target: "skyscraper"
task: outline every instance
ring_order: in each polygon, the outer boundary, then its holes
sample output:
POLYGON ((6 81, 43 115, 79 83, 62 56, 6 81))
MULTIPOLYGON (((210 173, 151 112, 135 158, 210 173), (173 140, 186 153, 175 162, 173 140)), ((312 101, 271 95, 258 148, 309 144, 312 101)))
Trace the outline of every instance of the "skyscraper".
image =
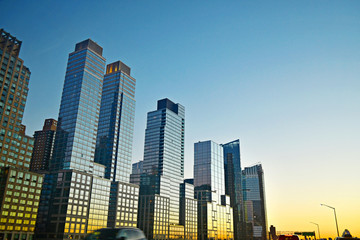
POLYGON ((95 156, 95 162, 105 165, 105 178, 112 180, 108 216, 108 227, 112 227, 129 226, 136 227, 137 221, 137 213, 139 186, 131 184, 129 182, 131 170, 131 163, 133 132, 135 109, 135 88, 136 80, 130 76, 130 68, 121 61, 118 61, 107 65, 103 84, 97 141, 95 156))
POLYGON ((245 235, 245 226, 243 212, 243 199, 241 178, 242 178, 241 170, 240 147, 240 140, 235 140, 233 141, 222 145, 224 154, 224 159, 225 181, 225 193, 230 196, 230 202, 233 209, 234 229, 234 239, 246 240, 245 235))
POLYGON ((225 195, 225 182, 224 165, 223 150, 222 146, 212 141, 196 142, 194 148, 194 177, 195 195, 198 202, 198 240, 219 239, 233 239, 233 211, 230 205, 230 201, 229 196, 225 195))
POLYGON ((67 169, 71 169, 85 171, 89 173, 93 173, 97 131, 104 71, 105 65, 105 59, 102 55, 103 48, 90 39, 77 43, 74 52, 70 53, 68 61, 59 114, 58 123, 55 141, 53 159, 51 165, 52 170, 67 169))
POLYGON ((225 195, 225 179, 224 168, 223 149, 221 145, 211 141, 200 142, 194 144, 194 177, 195 195, 198 201, 198 239, 204 240, 211 239, 233 239, 233 213, 230 204, 229 196, 225 195))
POLYGON ((129 182, 129 178, 131 173, 131 162, 135 107, 135 88, 136 80, 130 76, 130 68, 120 61, 118 61, 111 64, 107 65, 103 86, 97 139, 96 156, 95 161, 106 166, 105 177, 114 181, 129 182))
POLYGON ((39 214, 42 224, 37 224, 36 230, 38 238, 53 239, 78 239, 86 235, 86 233, 107 226, 111 181, 104 178, 106 167, 94 162, 97 133, 105 60, 102 56, 102 48, 90 39, 77 43, 74 52, 70 53, 68 61, 60 107, 53 154, 50 166, 50 173, 45 176, 45 182, 39 214))
POLYGON ((34 142, 33 138, 25 135, 25 126, 21 125, 27 97, 30 74, 30 70, 24 65, 23 60, 19 58, 20 49, 22 44, 18 39, 2 29, 0 29, 0 130, 0 239, 20 239, 24 240, 31 239, 34 232, 35 222, 37 216, 41 187, 43 180, 43 176, 35 173, 29 172, 30 162, 34 142))
POLYGON ((265 198, 264 177, 263 170, 261 164, 258 164, 251 167, 246 167, 242 172, 242 179, 243 189, 247 189, 244 192, 245 216, 245 220, 251 231, 246 230, 248 239, 261 240, 267 240, 267 227, 266 204, 265 198))
POLYGON ((60 109, 53 156, 50 168, 51 172, 47 174, 40 208, 41 212, 37 226, 38 238, 69 239, 79 239, 88 233, 103 227, 136 226, 139 186, 129 183, 131 164, 132 143, 135 105, 135 86, 136 80, 130 76, 130 68, 120 61, 107 65, 103 81, 103 75, 105 60, 102 56, 102 48, 93 41, 89 39, 77 44, 74 52, 70 54, 68 64, 60 109))
POLYGON ((0 30, 0 115, 0 146, 1 152, 0 167, 11 166, 22 169, 29 170, 32 151, 34 142, 33 138, 25 135, 24 126, 21 125, 26 102, 28 93, 28 87, 30 76, 30 71, 24 64, 23 60, 19 58, 19 55, 22 42, 15 37, 1 29, 0 30))
POLYGON ((57 125, 57 121, 53 119, 46 119, 44 123, 43 129, 40 131, 36 131, 34 134, 35 141, 34 145, 34 149, 32 154, 31 163, 30 167, 31 171, 48 171, 50 162, 52 155, 53 149, 56 130, 57 125))
POLYGON ((183 238, 184 226, 179 224, 179 214, 180 208, 179 204, 180 192, 180 185, 183 181, 184 171, 184 141, 185 111, 182 105, 174 103, 168 99, 163 99, 158 101, 157 110, 148 113, 147 118, 147 126, 145 134, 145 141, 143 167, 144 174, 141 178, 140 192, 139 217, 139 227, 144 230, 148 238, 154 239, 183 238), (157 219, 156 214, 158 210, 155 206, 160 206, 163 208, 160 213, 165 217, 157 219), (149 200, 156 205, 149 205, 149 200), (165 222, 167 218, 169 222, 169 225, 165 222), (147 207, 153 207, 152 211, 147 207), (149 225, 149 221, 154 223, 149 225), (159 226, 165 226, 160 228, 159 226))

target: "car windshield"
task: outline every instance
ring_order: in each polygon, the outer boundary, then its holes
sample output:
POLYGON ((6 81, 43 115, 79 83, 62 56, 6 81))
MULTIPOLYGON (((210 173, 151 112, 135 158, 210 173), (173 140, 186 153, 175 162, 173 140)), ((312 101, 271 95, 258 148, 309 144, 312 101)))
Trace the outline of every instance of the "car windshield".
POLYGON ((115 240, 116 238, 116 236, 119 230, 117 229, 101 229, 92 233, 87 236, 86 236, 85 240, 115 240))

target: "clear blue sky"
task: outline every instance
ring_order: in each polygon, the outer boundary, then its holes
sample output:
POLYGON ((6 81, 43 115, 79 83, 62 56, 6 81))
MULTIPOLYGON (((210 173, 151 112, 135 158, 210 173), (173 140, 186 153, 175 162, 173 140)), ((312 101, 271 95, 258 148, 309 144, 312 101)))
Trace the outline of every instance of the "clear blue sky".
POLYGON ((186 112, 186 177, 192 177, 193 143, 210 139, 218 143, 224 143, 241 138, 243 168, 259 161, 264 166, 269 222, 281 230, 315 230, 309 221, 317 221, 329 236, 336 233, 330 210, 320 207, 320 202, 337 207, 340 231, 347 226, 360 237, 360 228, 352 222, 360 220, 360 176, 360 1, 109 1, 0 1, 0 26, 24 42, 20 55, 32 72, 24 119, 28 135, 41 128, 45 118, 57 118, 68 55, 77 43, 90 37, 104 48, 104 56, 109 64, 120 59, 132 68, 132 76, 137 79, 136 98, 136 114, 133 153, 133 161, 142 160, 146 113, 155 109, 157 100, 166 97, 185 106, 186 112), (286 214, 297 216, 292 223, 286 214))

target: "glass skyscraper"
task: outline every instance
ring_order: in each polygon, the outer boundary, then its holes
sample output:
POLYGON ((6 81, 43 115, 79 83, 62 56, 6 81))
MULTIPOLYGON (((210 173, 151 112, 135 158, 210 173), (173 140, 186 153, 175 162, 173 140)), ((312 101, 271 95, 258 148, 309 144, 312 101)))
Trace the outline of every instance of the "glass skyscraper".
POLYGON ((69 54, 69 56, 62 95, 56 134, 53 157, 51 164, 51 170, 70 169, 74 169, 91 173, 93 172, 93 165, 94 161, 99 114, 105 64, 105 59, 102 55, 103 48, 90 39, 89 39, 76 44, 75 51, 69 54))
POLYGON ((145 230, 146 237, 154 239, 183 238, 184 230, 184 226, 179 224, 179 217, 180 205, 179 201, 180 195, 180 185, 183 181, 184 171, 184 138, 185 116, 185 110, 182 105, 174 103, 168 99, 163 99, 158 101, 156 111, 149 112, 147 116, 147 126, 145 134, 145 141, 143 167, 144 172, 141 178, 140 192, 139 219, 139 227, 145 230), (169 226, 160 231, 157 230, 164 224, 160 223, 151 226, 147 225, 148 220, 154 222, 154 218, 157 208, 150 211, 145 206, 150 206, 147 202, 153 199, 157 201, 155 205, 160 207, 164 210, 160 212, 165 219, 169 219, 169 226), (167 202, 169 202, 169 209, 167 206, 167 202), (168 218, 164 214, 169 214, 168 218), (162 197, 154 197, 156 195, 162 197), (164 211, 168 209, 168 213, 164 211))
POLYGON ((135 112, 135 90, 136 80, 130 76, 130 68, 120 61, 118 61, 111 64, 107 65, 106 74, 104 78, 98 132, 97 139, 96 156, 95 161, 106 166, 105 177, 114 181, 129 182, 131 171, 132 143, 133 139, 134 118, 135 112))
POLYGON ((105 60, 102 56, 102 48, 90 39, 77 43, 74 52, 70 53, 66 72, 55 139, 53 157, 50 163, 50 171, 45 177, 45 182, 40 204, 39 219, 44 222, 36 226, 37 238, 54 239, 80 239, 93 230, 107 226, 111 181, 104 178, 106 166, 94 162, 97 133, 105 60))
POLYGON ((261 240, 267 240, 267 224, 266 207, 263 170, 261 164, 258 164, 251 167, 246 167, 242 172, 242 178, 243 189, 247 189, 244 191, 245 213, 245 220, 247 224, 250 231, 246 231, 248 239, 261 240))
POLYGON ((243 203, 242 184, 241 180, 242 176, 241 171, 240 144, 240 140, 236 140, 222 145, 224 154, 225 185, 225 193, 230 196, 230 202, 233 209, 234 227, 234 239, 241 240, 246 240, 245 236, 245 225, 243 213, 243 203))
POLYGON ((213 192, 211 200, 220 203, 221 201, 221 195, 225 195, 225 182, 224 165, 223 150, 222 146, 212 141, 205 141, 203 142, 199 142, 194 144, 194 183, 195 187, 206 187, 206 190, 209 190, 213 192))
POLYGON ((137 213, 139 186, 130 183, 132 143, 135 105, 135 79, 130 76, 130 68, 120 61, 107 65, 104 77, 105 59, 102 55, 102 47, 89 39, 76 44, 74 52, 70 53, 66 72, 53 153, 53 157, 50 166, 50 171, 45 177, 45 182, 40 205, 41 213, 38 218, 42 222, 37 225, 37 237, 48 239, 81 239, 88 233, 100 228, 126 226, 136 227, 137 221, 137 213))
POLYGON ((111 192, 109 201, 108 220, 107 226, 112 227, 129 226, 136 227, 137 221, 137 213, 139 186, 131 184, 130 183, 132 148, 134 122, 135 108, 135 90, 136 80, 130 76, 130 68, 121 61, 118 61, 107 65, 103 84, 97 141, 95 156, 95 162, 105 165, 105 173, 104 177, 111 180, 111 192))
POLYGON ((230 201, 229 196, 225 195, 225 182, 224 165, 223 150, 222 146, 212 141, 196 142, 194 148, 194 176, 195 196, 198 201, 198 240, 206 240, 211 239, 216 240, 225 239, 230 240, 234 239, 233 232, 233 210, 230 205, 230 201))

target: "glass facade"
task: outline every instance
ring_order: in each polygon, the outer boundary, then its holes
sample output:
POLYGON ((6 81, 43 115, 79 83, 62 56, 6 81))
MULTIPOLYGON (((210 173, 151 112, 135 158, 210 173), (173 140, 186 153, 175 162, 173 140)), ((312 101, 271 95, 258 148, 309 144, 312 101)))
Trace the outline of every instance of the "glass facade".
POLYGON ((102 178, 93 176, 90 202, 89 211, 88 221, 87 232, 92 232, 98 229, 102 228, 107 227, 108 215, 109 204, 110 192, 111 182, 107 179, 102 178))
POLYGON ((264 179, 262 165, 258 164, 251 167, 246 167, 242 172, 242 178, 243 189, 247 189, 244 191, 245 213, 245 219, 249 229, 251 229, 250 233, 246 232, 248 237, 253 237, 254 240, 267 240, 267 224, 266 207, 265 196, 264 179))
POLYGON ((180 186, 180 224, 184 226, 184 239, 197 239, 197 200, 194 199, 195 192, 194 191, 193 179, 192 178, 190 182, 187 178, 180 186))
POLYGON ((70 53, 66 72, 52 159, 49 172, 45 175, 45 183, 41 199, 39 220, 44 221, 36 226, 38 239, 81 239, 88 233, 109 226, 136 226, 139 187, 129 183, 129 179, 131 168, 132 141, 135 105, 135 79, 130 76, 130 68, 120 61, 107 65, 105 77, 104 76, 105 58, 102 57, 102 48, 93 41, 89 39, 76 44, 74 52, 70 53))
POLYGON ((90 214, 88 213, 91 197, 90 199, 91 191, 92 178, 90 175, 75 171, 67 171, 59 172, 57 176, 56 183, 55 193, 52 199, 53 203, 51 211, 52 215, 50 219, 52 228, 56 227, 56 229, 49 229, 56 233, 58 238, 72 238, 74 239, 79 238, 86 233, 87 222, 93 220, 92 218, 88 219, 90 214))
MULTIPOLYGON (((163 99, 158 101, 157 110, 148 113, 147 118, 147 126, 145 134, 145 141, 143 167, 145 177, 141 177, 140 194, 144 195, 153 194, 158 194, 164 197, 169 198, 170 202, 169 213, 169 224, 174 226, 168 229, 175 231, 169 233, 169 238, 178 238, 179 227, 174 227, 179 225, 180 197, 180 184, 182 183, 184 174, 184 139, 185 117, 185 110, 182 105, 174 103, 168 99, 163 99)), ((153 231, 157 233, 157 226, 155 225, 153 231)), ((152 211, 157 211, 157 208, 152 211)), ((142 216, 140 211, 139 216, 142 216)))
POLYGON ((132 165, 132 172, 130 176, 130 182, 134 184, 140 185, 141 173, 142 175, 143 169, 143 161, 138 161, 140 162, 134 163, 132 165))
POLYGON ((62 95, 53 153, 50 170, 45 176, 45 185, 42 193, 41 212, 38 219, 46 222, 42 224, 38 224, 36 230, 38 238, 53 239, 81 239, 89 232, 107 226, 107 215, 109 203, 111 181, 104 178, 105 166, 94 162, 98 122, 105 64, 105 60, 102 56, 102 48, 93 41, 89 39, 76 44, 74 51, 69 56, 62 95))
POLYGON ((121 227, 123 226, 136 227, 137 225, 138 203, 139 201, 139 186, 134 184, 119 182, 112 182, 111 187, 110 203, 109 207, 108 218, 108 227, 121 227))
POLYGON ((36 239, 45 238, 41 233, 45 233, 49 230, 47 228, 49 224, 49 219, 50 217, 49 212, 51 208, 51 195, 52 189, 54 182, 57 178, 57 175, 53 174, 48 174, 48 173, 44 175, 43 183, 40 198, 40 200, 38 212, 38 216, 37 216, 35 229, 36 239))
POLYGON ((230 204, 229 196, 225 196, 225 179, 224 168, 223 147, 220 145, 212 141, 196 142, 194 148, 194 176, 195 196, 198 201, 198 239, 203 240, 214 239, 212 240, 223 239, 234 239, 233 230, 233 210, 230 204))
POLYGON ((108 212, 107 226, 111 227, 128 226, 136 226, 139 188, 129 183, 131 170, 132 145, 135 109, 135 92, 136 80, 130 76, 130 68, 121 61, 118 61, 107 65, 103 83, 101 103, 95 155, 95 162, 105 165, 105 172, 103 176, 112 181, 111 185, 108 212))
POLYGON ((164 197, 157 194, 151 195, 140 195, 139 200, 139 205, 138 212, 139 210, 138 224, 138 228, 142 229, 148 240, 149 239, 157 240, 160 239, 169 239, 169 227, 170 223, 169 222, 170 200, 168 197, 164 197))
POLYGON ((69 56, 62 95, 55 141, 53 157, 51 164, 51 170, 70 169, 75 169, 92 173, 95 153, 96 139, 99 115, 101 95, 105 62, 105 58, 102 57, 102 48, 90 39, 76 44, 75 51, 69 54, 69 56))
POLYGON ((104 177, 105 173, 105 166, 101 164, 95 163, 94 164, 94 170, 93 175, 96 176, 100 177, 104 177))
POLYGON ((37 239, 81 239, 88 233, 100 228, 107 227, 108 210, 110 191, 110 180, 99 177, 83 172, 76 170, 61 170, 54 173, 45 175, 45 185, 42 192, 38 221, 36 228, 37 235, 37 239))
POLYGON ((233 214, 230 205, 221 205, 213 203, 207 203, 207 212, 208 210, 207 217, 208 215, 207 220, 208 232, 207 239, 234 239, 233 232, 233 214))
POLYGON ((88 216, 88 210, 90 202, 91 184, 92 180, 91 175, 71 170, 64 170, 53 174, 52 196, 50 198, 50 205, 48 223, 45 231, 41 231, 41 233, 48 233, 45 238, 62 239, 71 238, 75 239, 86 233, 86 228, 88 216))
POLYGON ((106 74, 104 77, 100 112, 95 161, 106 166, 105 177, 114 181, 120 181, 128 183, 131 172, 131 166, 132 148, 135 108, 135 90, 136 80, 130 76, 130 68, 120 61, 107 65, 106 74))
POLYGON ((225 185, 225 193, 230 196, 230 204, 233 209, 234 225, 234 238, 241 240, 246 240, 245 227, 245 223, 243 213, 243 203, 242 184, 241 179, 242 177, 241 172, 240 145, 240 140, 236 140, 222 145, 224 154, 225 185))
POLYGON ((197 187, 195 190, 195 195, 198 202, 198 232, 197 239, 202 240, 207 240, 211 239, 215 240, 226 239, 234 239, 233 230, 233 211, 231 207, 229 202, 224 201, 220 204, 210 200, 213 193, 208 190, 201 189, 201 187, 197 187))
POLYGON ((208 190, 212 191, 211 197, 211 201, 221 202, 221 195, 225 195, 225 184, 224 165, 223 150, 222 146, 212 141, 206 141, 202 142, 195 143, 194 148, 194 187, 207 187, 207 191, 208 190))

